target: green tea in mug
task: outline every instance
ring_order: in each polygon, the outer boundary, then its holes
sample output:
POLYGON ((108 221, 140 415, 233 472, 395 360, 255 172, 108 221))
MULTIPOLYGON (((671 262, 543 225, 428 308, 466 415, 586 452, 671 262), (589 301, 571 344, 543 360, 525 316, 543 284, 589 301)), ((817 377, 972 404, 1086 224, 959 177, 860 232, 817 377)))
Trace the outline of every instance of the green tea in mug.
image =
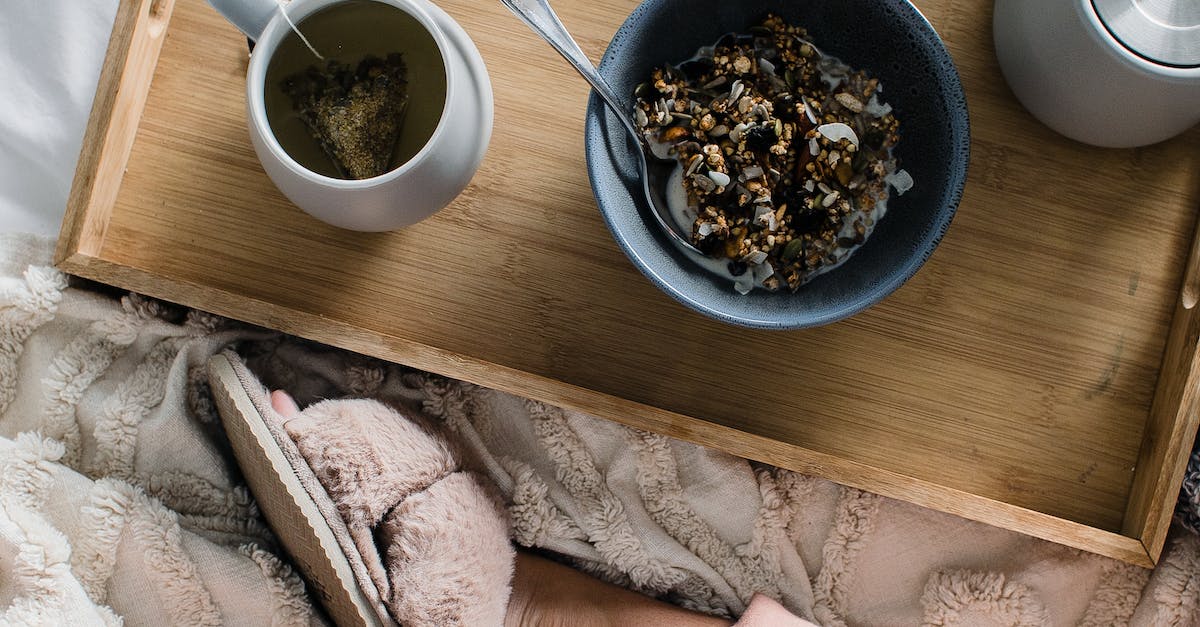
POLYGON ((267 67, 264 102, 270 129, 284 151, 305 169, 333 178, 360 179, 381 175, 406 163, 427 143, 440 121, 446 98, 445 65, 435 40, 416 19, 396 7, 372 0, 348 0, 318 11, 302 20, 279 44, 267 67))

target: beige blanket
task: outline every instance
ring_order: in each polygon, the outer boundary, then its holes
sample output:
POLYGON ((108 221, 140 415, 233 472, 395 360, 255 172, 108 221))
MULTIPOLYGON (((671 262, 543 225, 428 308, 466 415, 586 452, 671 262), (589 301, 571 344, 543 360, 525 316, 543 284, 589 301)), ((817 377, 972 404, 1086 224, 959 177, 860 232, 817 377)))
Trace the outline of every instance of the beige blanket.
POLYGON ((443 422, 475 453, 508 500, 516 543, 548 549, 595 575, 704 612, 735 617, 756 590, 777 598, 795 612, 825 625, 1193 625, 1200 621, 1200 539, 1175 529, 1158 569, 1148 571, 1005 531, 515 397, 397 367, 131 295, 119 300, 73 286, 48 266, 48 242, 0 235, 0 624, 258 625, 320 622, 321 618, 275 543, 232 464, 201 373, 207 357, 224 346, 236 346, 268 385, 289 389, 301 402, 343 396, 372 396, 395 404, 418 405, 443 422))

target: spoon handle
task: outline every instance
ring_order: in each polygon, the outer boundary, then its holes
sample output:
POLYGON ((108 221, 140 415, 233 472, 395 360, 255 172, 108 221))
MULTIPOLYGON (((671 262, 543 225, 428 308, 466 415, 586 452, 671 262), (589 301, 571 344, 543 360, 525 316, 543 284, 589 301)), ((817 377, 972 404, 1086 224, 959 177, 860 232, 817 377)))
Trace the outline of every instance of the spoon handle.
POLYGON ((622 102, 568 32, 546 0, 501 0, 502 3, 561 54, 601 97, 621 121, 632 137, 639 138, 640 134, 636 131, 622 102))

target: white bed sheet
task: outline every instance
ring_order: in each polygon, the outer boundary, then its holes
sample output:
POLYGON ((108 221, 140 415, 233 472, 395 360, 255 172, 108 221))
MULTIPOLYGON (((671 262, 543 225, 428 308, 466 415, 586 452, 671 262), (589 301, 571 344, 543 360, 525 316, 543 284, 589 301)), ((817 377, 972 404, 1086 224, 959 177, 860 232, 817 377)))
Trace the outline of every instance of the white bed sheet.
POLYGON ((59 230, 99 74, 118 4, 117 0, 4 0, 0 15, 0 232, 29 232, 55 237, 59 230))

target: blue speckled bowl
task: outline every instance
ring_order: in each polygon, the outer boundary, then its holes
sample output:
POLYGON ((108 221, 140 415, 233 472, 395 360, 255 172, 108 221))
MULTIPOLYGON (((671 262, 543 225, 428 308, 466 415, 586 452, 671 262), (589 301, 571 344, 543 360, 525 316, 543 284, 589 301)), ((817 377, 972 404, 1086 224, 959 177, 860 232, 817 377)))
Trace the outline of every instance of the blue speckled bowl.
POLYGON ((754 328, 793 329, 827 324, 855 314, 880 301, 910 278, 933 252, 956 212, 966 179, 969 151, 969 126, 966 102, 955 66, 935 30, 912 5, 903 0, 645 0, 617 31, 599 67, 618 94, 628 94, 631 112, 634 90, 657 64, 683 61, 727 32, 744 31, 770 11, 806 28, 817 47, 881 79, 884 100, 891 104, 900 123, 901 139, 894 152, 916 183, 910 192, 890 200, 888 212, 866 243, 843 265, 812 280, 794 293, 756 290, 748 295, 739 295, 728 281, 709 274, 680 252, 661 231, 637 191, 635 157, 616 118, 593 93, 586 114, 586 153, 591 184, 600 209, 613 236, 635 265, 661 289, 687 306, 721 321, 754 328))

